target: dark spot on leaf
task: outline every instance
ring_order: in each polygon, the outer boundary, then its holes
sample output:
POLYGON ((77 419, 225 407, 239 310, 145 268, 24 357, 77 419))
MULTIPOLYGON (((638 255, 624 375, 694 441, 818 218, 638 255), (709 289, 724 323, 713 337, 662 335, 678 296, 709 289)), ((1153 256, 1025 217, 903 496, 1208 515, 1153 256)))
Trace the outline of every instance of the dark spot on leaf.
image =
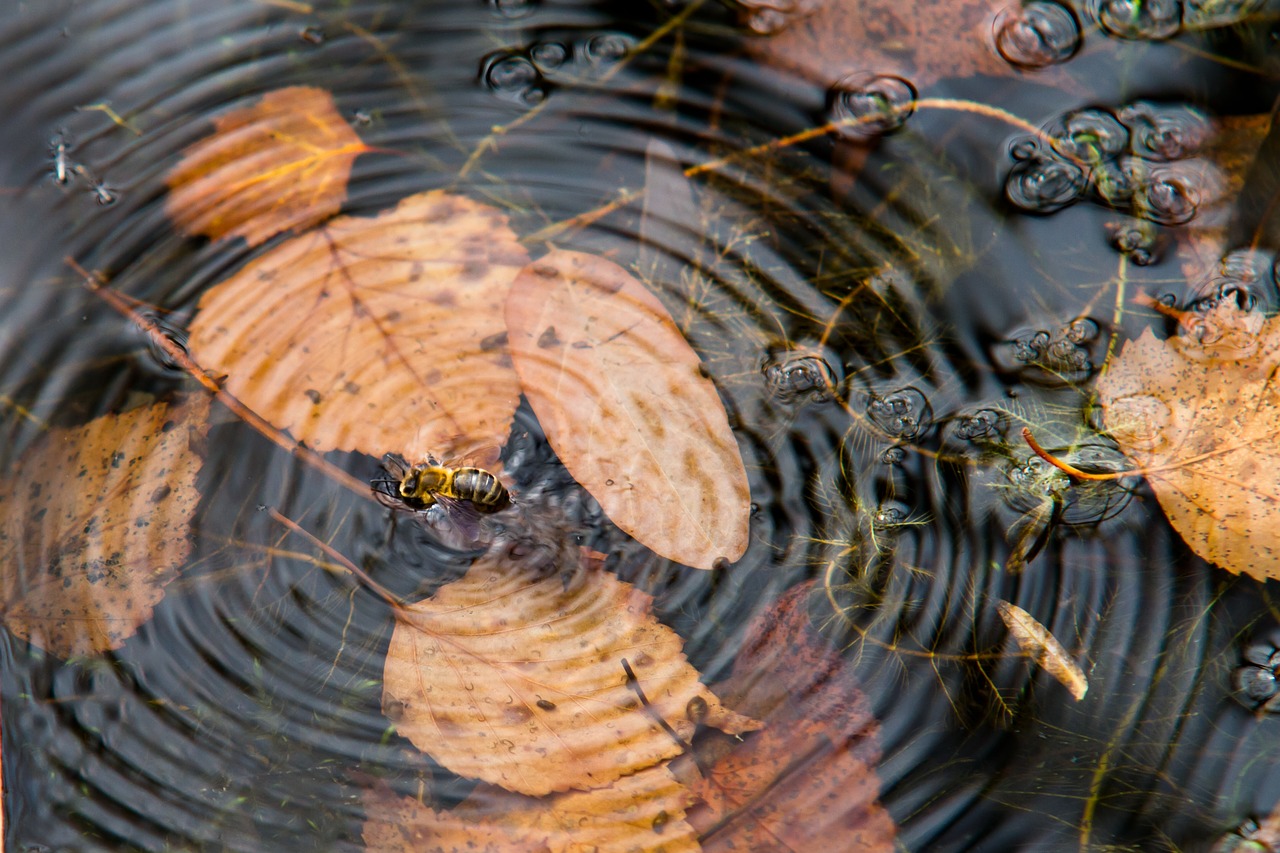
POLYGON ((539 337, 537 344, 539 348, 545 349, 564 345, 562 341, 560 341, 553 326, 548 326, 539 337))
POLYGON ((155 489, 149 499, 152 504, 157 504, 166 498, 171 493, 172 489, 168 484, 164 484, 155 489))
POLYGON ((320 405, 323 396, 315 389, 307 389, 304 393, 309 398, 313 405, 320 405))
POLYGON ((126 456, 123 452, 117 452, 112 455, 110 463, 112 468, 119 468, 121 463, 125 460, 126 456))
POLYGON ((507 345, 508 341, 508 335, 505 331, 488 336, 482 339, 480 343, 480 349, 485 352, 490 352, 501 348, 507 345))
POLYGON ((533 273, 538 276, 544 278, 555 278, 559 277, 560 273, 556 267, 548 265, 537 265, 533 267, 533 273))
POLYGON ((478 280, 484 277, 489 271, 489 264, 479 261, 471 261, 463 264, 462 275, 464 279, 472 281, 478 280))
POLYGON ((546 711, 551 711, 556 709, 556 704, 545 699, 539 698, 536 703, 539 708, 546 711))
POLYGON ((343 386, 343 390, 347 393, 353 395, 358 394, 360 390, 360 386, 358 384, 348 380, 343 386))
POLYGON ((665 827, 669 821, 669 815, 665 810, 661 810, 654 818, 652 824, 652 828, 654 832, 660 834, 664 831, 665 827))
POLYGON ((408 281, 412 283, 420 280, 424 271, 424 267, 420 261, 414 261, 410 267, 408 275, 408 281))
POLYGON ((169 432, 177 425, 175 420, 169 419, 164 422, 160 429, 160 433, 165 433, 169 432))

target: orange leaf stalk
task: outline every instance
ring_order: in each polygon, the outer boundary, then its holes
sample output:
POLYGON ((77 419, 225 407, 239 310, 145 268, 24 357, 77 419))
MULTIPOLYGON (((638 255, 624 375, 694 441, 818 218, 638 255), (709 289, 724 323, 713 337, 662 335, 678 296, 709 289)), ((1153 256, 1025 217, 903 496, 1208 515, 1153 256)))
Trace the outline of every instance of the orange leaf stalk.
POLYGON ((88 272, 70 256, 65 261, 70 267, 85 278, 85 287, 139 327, 172 359, 225 406, 266 438, 321 472, 337 483, 360 495, 369 496, 369 485, 338 468, 310 449, 288 437, 218 384, 184 349, 163 333, 154 322, 137 311, 131 299, 107 286, 99 274, 88 272))
POLYGON ((1129 476, 1141 475, 1144 471, 1134 470, 1104 473, 1106 474, 1085 472, 1054 456, 1045 449, 1036 441, 1029 428, 1024 427, 1021 432, 1022 436, 1035 454, 1059 470, 1076 479, 1099 481, 1117 480, 1129 476))

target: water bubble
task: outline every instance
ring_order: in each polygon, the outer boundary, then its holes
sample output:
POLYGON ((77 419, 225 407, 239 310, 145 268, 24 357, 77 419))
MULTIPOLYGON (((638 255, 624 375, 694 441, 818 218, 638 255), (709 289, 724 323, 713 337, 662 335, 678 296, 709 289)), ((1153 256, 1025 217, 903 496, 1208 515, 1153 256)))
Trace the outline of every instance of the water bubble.
POLYGON ((880 458, 882 464, 889 465, 897 465, 902 463, 905 458, 905 452, 904 448, 895 445, 887 448, 881 453, 880 458))
POLYGON ((1110 245, 1119 252, 1127 256, 1130 261, 1139 266, 1149 265, 1158 260, 1160 244, 1160 230, 1153 224, 1145 220, 1128 218, 1120 221, 1110 222, 1105 225, 1110 245))
POLYGON ((1155 165, 1139 176, 1133 203, 1134 213, 1144 218, 1163 225, 1177 225, 1187 223, 1195 217, 1205 191, 1200 185, 1200 176, 1192 171, 1174 168, 1177 164, 1155 165))
POLYGON ((537 4, 532 0, 488 0, 489 8, 498 16, 509 19, 524 17, 535 12, 537 4))
POLYGON ((876 530, 884 530, 902 526, 908 518, 908 513, 901 507, 888 502, 877 507, 871 515, 872 528, 876 530))
POLYGON ((1010 156, 1016 160, 1027 160, 1036 156, 1040 152, 1040 147, 1035 139, 1021 139, 1014 142, 1010 148, 1010 156))
POLYGON ((830 364, 818 354, 809 351, 788 349, 772 354, 762 369, 766 383, 772 396, 780 402, 789 404, 800 401, 825 402, 831 399, 837 383, 835 374, 830 364))
POLYGON ((739 16, 739 22, 754 34, 764 36, 774 35, 782 31, 791 23, 792 17, 783 9, 769 7, 755 8, 748 7, 743 9, 739 16))
MULTIPOLYGON (((1074 482, 1063 472, 1037 456, 1029 456, 1022 464, 1006 469, 1006 478, 1013 488, 1002 491, 1007 504, 1020 513, 1030 512, 1042 506, 1047 498, 1063 501, 1061 523, 1074 526, 1094 525, 1118 515, 1128 504, 1133 493, 1130 487, 1120 480, 1085 480, 1074 482)), ((1050 450, 1059 458, 1080 469, 1093 473, 1115 473, 1127 469, 1127 458, 1115 448, 1105 445, 1092 444, 1050 450)))
POLYGON ((628 36, 614 33, 607 33, 592 37, 586 43, 584 53, 587 60, 595 65, 610 65, 619 62, 629 54, 632 48, 632 41, 628 36))
POLYGON ((888 436, 907 441, 913 440, 924 434, 932 424, 932 410, 923 394, 914 388, 908 387, 883 396, 871 396, 866 408, 867 416, 874 425, 888 436))
POLYGON ((1099 336, 1099 325, 1089 317, 1079 317, 1051 331, 1039 328, 1012 335, 996 352, 1004 354, 997 358, 1009 369, 1018 370, 1030 379, 1041 372, 1056 380, 1077 381, 1093 372, 1092 346, 1099 336))
POLYGON ((1017 361, 1026 364, 1036 364, 1043 361, 1051 341, 1049 333, 1043 330, 1038 330, 1012 339, 1013 356, 1017 361))
POLYGON ((1185 105, 1164 105, 1146 101, 1138 101, 1123 108, 1118 116, 1131 130, 1131 153, 1149 160, 1168 161, 1183 159, 1196 153, 1212 138, 1214 127, 1208 116, 1196 108, 1185 105))
POLYGON ((1129 131, 1111 111, 1091 108, 1068 113, 1045 128, 1053 149, 1066 158, 1078 164, 1087 165, 1096 164, 1125 152, 1129 145, 1129 131))
POLYGON ((1097 322, 1087 317, 1081 317, 1070 322, 1064 329, 1064 335, 1065 339, 1076 345, 1084 345, 1090 343, 1098 338, 1100 330, 1097 322))
POLYGON ((1089 11, 1103 29, 1116 36, 1127 39, 1159 40, 1169 38, 1177 33, 1181 25, 1181 0, 1089 0, 1089 11))
POLYGON ((1274 631, 1269 638, 1252 643, 1243 650, 1243 663, 1232 671, 1232 684, 1235 699, 1252 710, 1271 712, 1280 712, 1280 649, 1274 631))
POLYGON ((890 75, 875 75, 863 72, 850 75, 838 82, 831 90, 829 112, 831 122, 846 123, 839 131, 842 136, 853 139, 867 139, 877 137, 901 127, 914 111, 917 91, 906 79, 890 75))
POLYGON ((541 76, 531 61, 523 56, 508 54, 500 54, 489 58, 482 77, 489 89, 502 98, 524 104, 538 103, 546 93, 537 85, 541 80, 541 76))
POLYGON ((997 438, 1002 434, 1005 422, 1003 415, 997 411, 989 409, 982 409, 970 415, 962 417, 957 421, 954 432, 956 437, 962 440, 971 441, 982 439, 997 438))
POLYGON ((1022 209, 1030 212, 1047 214, 1063 208, 1074 202, 1082 195, 1088 184, 1086 172, 1078 166, 1049 157, 1037 157, 1017 162, 1010 171, 1005 183, 1005 193, 1010 202, 1022 209))
POLYGON ((993 39, 997 53, 1012 65, 1025 68, 1039 68, 1066 61, 1078 51, 1082 43, 1082 33, 1078 22, 1070 10, 1058 3, 1033 0, 1028 3, 1007 7, 997 14, 993 23, 993 39))
POLYGON ((544 72, 555 70, 562 66, 569 56, 568 46, 558 42, 542 42, 534 45, 530 50, 530 57, 536 68, 544 72))
POLYGON ((1272 312, 1277 301, 1277 294, 1269 272, 1272 262, 1269 254, 1256 250, 1247 249, 1230 252, 1220 260, 1218 272, 1197 288, 1189 310, 1204 314, 1221 301, 1231 299, 1242 311, 1255 311, 1272 312))

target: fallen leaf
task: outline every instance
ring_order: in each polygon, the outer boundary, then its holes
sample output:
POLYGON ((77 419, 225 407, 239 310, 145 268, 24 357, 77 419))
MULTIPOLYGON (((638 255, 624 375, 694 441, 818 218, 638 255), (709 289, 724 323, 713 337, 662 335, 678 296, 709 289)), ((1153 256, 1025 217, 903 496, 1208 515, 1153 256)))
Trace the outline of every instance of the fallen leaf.
POLYGON ((1022 608, 1002 600, 997 602, 997 611, 1022 651, 1038 666, 1042 668, 1066 687, 1076 701, 1083 699, 1088 689, 1088 684, 1084 673, 1054 636, 1041 624, 1022 608))
POLYGON ((879 758, 878 726, 846 663, 837 651, 810 626, 805 604, 814 584, 810 581, 795 587, 753 621, 730 680, 717 688, 736 708, 764 719, 767 727, 725 751, 723 741, 718 756, 702 755, 703 777, 690 788, 700 802, 688 811, 688 821, 698 829, 705 851, 825 851, 833 849, 856 851, 894 851, 896 827, 878 800, 879 784, 874 765, 879 758))
POLYGON ((209 397, 198 394, 179 406, 160 403, 102 417, 82 427, 51 431, 25 453, 8 477, 11 490, 0 496, 0 558, 3 562, 3 620, 9 631, 63 659, 119 648, 148 619, 191 548, 189 524, 199 498, 195 486, 207 424, 209 397))
POLYGON ((331 95, 320 88, 295 86, 268 92, 253 106, 232 110, 214 121, 214 134, 191 145, 165 179, 170 190, 165 211, 184 232, 220 239, 242 235, 252 247, 285 230, 303 231, 337 213, 345 197, 352 164, 358 155, 369 150, 339 113, 331 95))
POLYGON ((498 210, 459 196, 433 191, 410 196, 376 218, 339 217, 318 229, 284 242, 205 294, 190 328, 189 349, 205 368, 228 374, 225 388, 273 424, 317 451, 353 450, 376 456, 393 451, 416 463, 432 455, 449 460, 470 450, 504 444, 520 392, 506 347, 502 307, 511 283, 528 258, 498 210))
POLYGON ((1265 318, 1260 312, 1241 309, 1234 298, 1222 298, 1202 315, 1183 315, 1190 329, 1166 340, 1159 340, 1148 328, 1138 339, 1128 341, 1109 363, 1097 387, 1106 429, 1148 481, 1171 524, 1200 557, 1232 572, 1243 572, 1259 579, 1280 578, 1280 549, 1277 545, 1275 523, 1280 502, 1280 468, 1268 463, 1280 454, 1280 388, 1273 378, 1280 364, 1280 317, 1265 318))
POLYGON ((700 849, 693 829, 683 818, 689 795, 663 763, 620 779, 608 787, 582 792, 573 792, 537 799, 482 784, 454 810, 437 811, 411 797, 397 797, 386 785, 379 785, 364 794, 367 819, 363 834, 369 853, 421 853, 429 850, 444 853, 504 853, 508 851, 563 853, 694 853, 700 849))
POLYGON ((401 611, 386 655, 383 707, 402 735, 450 771, 537 797, 558 790, 598 788, 680 753, 696 725, 685 710, 691 701, 707 705, 706 723, 734 733, 755 728, 754 722, 724 709, 683 656, 681 638, 654 618, 651 597, 599 569, 561 574, 533 572, 506 557, 489 555, 477 561, 463 578, 401 611), (644 708, 629 683, 623 660, 631 667, 650 705, 644 708), (657 720, 661 718, 677 733, 673 738, 657 720))
POLYGON ((616 525, 659 555, 693 567, 709 569, 720 559, 735 561, 745 552, 749 534, 750 496, 745 469, 723 405, 713 383, 701 372, 701 363, 657 298, 619 265, 589 254, 556 250, 525 268, 515 280, 506 310, 512 357, 525 393, 552 446, 575 479, 589 491, 616 525))

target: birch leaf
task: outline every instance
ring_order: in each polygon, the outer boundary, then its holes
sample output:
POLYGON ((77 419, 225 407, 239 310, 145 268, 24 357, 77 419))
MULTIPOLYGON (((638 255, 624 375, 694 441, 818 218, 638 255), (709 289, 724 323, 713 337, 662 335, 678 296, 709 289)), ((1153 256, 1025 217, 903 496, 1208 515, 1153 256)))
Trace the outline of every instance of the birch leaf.
POLYGON ((476 562, 464 577, 401 612, 386 657, 383 706, 401 734, 450 771, 529 795, 601 787, 680 753, 684 747, 658 723, 659 716, 685 741, 697 726, 685 711, 692 700, 707 704, 707 716, 701 722, 734 733, 754 728, 757 724, 722 707, 683 655, 681 638, 653 617, 651 596, 600 570, 572 572, 567 587, 560 574, 535 573, 510 560, 489 555, 476 562), (626 659, 649 703, 643 707, 629 681, 622 661, 626 659))
POLYGON ((336 214, 344 201, 352 164, 358 155, 369 150, 339 113, 331 95, 321 88, 295 86, 269 92, 254 105, 230 111, 215 120, 214 133, 187 148, 181 161, 166 177, 170 192, 166 200, 166 212, 186 233, 206 235, 214 240, 242 236, 252 247, 285 230, 302 231, 336 214))
POLYGON ((280 244, 204 295, 190 330, 189 348, 203 367, 227 374, 226 388, 277 427, 318 451, 353 450, 376 456, 392 451, 416 462, 430 455, 446 458, 505 443, 519 395, 518 381, 506 349, 502 307, 512 280, 528 259, 501 213, 485 205, 438 190, 410 196, 376 218, 340 217, 318 229, 280 244))
POLYGON ((200 394, 177 406, 161 403, 101 417, 82 427, 51 431, 22 457, 7 478, 11 489, 0 495, 0 550, 4 624, 12 633, 62 658, 118 649, 151 615, 191 548, 189 524, 199 498, 194 484, 202 461, 210 398, 200 394))
POLYGON ((701 362, 658 299, 625 270, 608 260, 588 254, 558 250, 525 268, 516 279, 506 309, 512 357, 525 393, 552 446, 573 476, 597 499, 613 523, 659 555, 693 567, 709 569, 720 559, 735 561, 745 552, 749 534, 750 496, 745 469, 723 405, 713 384, 700 370, 701 362))

